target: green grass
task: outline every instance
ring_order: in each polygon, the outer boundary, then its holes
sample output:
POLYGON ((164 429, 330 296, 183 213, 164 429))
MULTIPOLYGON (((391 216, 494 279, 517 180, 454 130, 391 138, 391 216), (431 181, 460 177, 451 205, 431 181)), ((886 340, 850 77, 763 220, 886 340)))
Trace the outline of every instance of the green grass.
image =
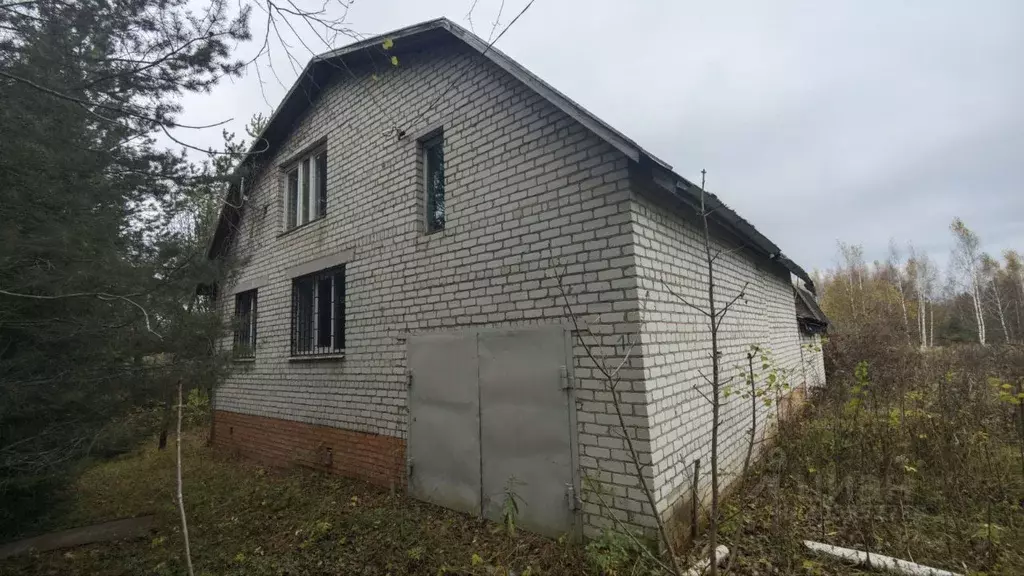
MULTIPOLYGON (((274 471, 218 454, 203 445, 201 433, 185 435, 185 493, 194 566, 197 574, 221 575, 388 574, 523 574, 587 574, 582 546, 550 540, 519 531, 511 538, 500 525, 420 502, 357 481, 300 470, 274 471)), ((93 545, 0 561, 0 575, 143 574, 185 574, 180 522, 175 502, 174 445, 161 452, 150 446, 124 457, 87 466, 65 494, 45 523, 35 527, 52 530, 153 513, 159 528, 150 538, 93 545)))

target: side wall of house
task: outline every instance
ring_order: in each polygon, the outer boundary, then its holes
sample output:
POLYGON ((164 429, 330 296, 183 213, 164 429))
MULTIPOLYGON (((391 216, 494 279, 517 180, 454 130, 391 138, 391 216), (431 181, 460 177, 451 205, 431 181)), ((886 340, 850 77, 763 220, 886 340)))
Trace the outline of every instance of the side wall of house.
POLYGON ((802 366, 801 374, 808 387, 813 388, 823 387, 825 384, 825 371, 823 351, 823 343, 821 334, 808 334, 801 330, 800 335, 802 366))
MULTIPOLYGON (((380 483, 403 483, 407 426, 406 337, 411 334, 478 326, 568 323, 555 274, 562 274, 573 311, 606 348, 638 332, 627 159, 499 68, 454 43, 429 52, 401 55, 399 66, 381 69, 376 80, 359 70, 354 80, 343 70, 297 122, 282 149, 267 159, 249 195, 232 248, 248 260, 234 285, 258 284, 258 335, 254 362, 242 363, 216 393, 216 440, 219 445, 280 463, 297 462, 324 468, 324 449, 334 443, 332 469, 380 483), (291 269, 299 264, 346 254, 346 347, 344 360, 298 361, 290 359, 291 269), (326 217, 296 230, 284 231, 284 183, 280 164, 323 139, 328 153, 328 205, 326 217), (424 234, 422 174, 417 137, 439 127, 445 132, 447 226, 441 233, 424 234), (340 451, 337 442, 361 442, 367 449, 340 451), (410 136, 397 140, 392 128, 400 125, 410 136)), ((626 522, 650 528, 653 520, 619 436, 610 429, 615 413, 584 349, 574 348, 580 473, 604 480, 613 512, 626 522)), ((622 370, 626 418, 631 426, 646 427, 640 355, 622 370)), ((608 523, 595 501, 584 501, 583 521, 592 530, 608 523)), ((232 286, 227 286, 221 299, 225 316, 233 312, 232 286)))
MULTIPOLYGON (((655 495, 660 514, 667 519, 676 539, 684 539, 683 528, 688 525, 690 492, 694 459, 701 459, 700 488, 703 496, 710 493, 711 406, 709 401, 711 385, 704 379, 712 377, 710 328, 706 316, 680 300, 707 310, 707 269, 702 228, 697 219, 680 217, 680 211, 693 212, 692 208, 668 207, 645 196, 638 196, 633 211, 638 283, 641 305, 644 370, 650 414, 655 495)), ((746 457, 752 419, 750 399, 741 397, 748 368, 747 354, 753 344, 769 350, 775 366, 792 370, 800 369, 801 353, 793 292, 788 273, 775 263, 744 250, 724 252, 715 262, 716 307, 720 310, 742 291, 743 295, 729 308, 719 332, 721 379, 729 382, 733 392, 721 402, 719 453, 722 489, 738 477, 746 457)), ((713 233, 713 252, 734 250, 740 244, 713 233)), ((759 438, 774 411, 761 404, 758 415, 759 438)), ((765 375, 759 357, 754 364, 763 386, 765 375)))

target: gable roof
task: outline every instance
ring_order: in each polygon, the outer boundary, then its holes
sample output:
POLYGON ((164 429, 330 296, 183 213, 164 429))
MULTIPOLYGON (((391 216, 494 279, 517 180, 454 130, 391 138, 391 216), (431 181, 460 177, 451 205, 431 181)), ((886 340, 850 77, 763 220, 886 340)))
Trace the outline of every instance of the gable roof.
MULTIPOLYGON (((321 54, 312 58, 269 119, 257 140, 261 149, 254 144, 241 163, 241 167, 251 166, 256 155, 271 154, 286 139, 294 119, 306 110, 337 67, 336 60, 351 73, 350 66, 370 62, 371 54, 387 37, 395 42, 392 51, 411 50, 438 42, 454 39, 469 47, 540 95, 557 108, 637 164, 650 168, 655 182, 679 200, 691 205, 700 201, 700 188, 674 172, 670 166, 554 88, 479 37, 444 17, 404 28, 321 54)), ((705 203, 715 222, 735 234, 753 249, 776 261, 803 281, 808 290, 814 292, 814 285, 806 271, 784 255, 781 249, 713 194, 704 191, 705 203)), ((208 254, 212 259, 219 254, 232 228, 238 222, 240 186, 235 182, 229 189, 208 254)), ((400 135, 417 128, 394 126, 400 135)))

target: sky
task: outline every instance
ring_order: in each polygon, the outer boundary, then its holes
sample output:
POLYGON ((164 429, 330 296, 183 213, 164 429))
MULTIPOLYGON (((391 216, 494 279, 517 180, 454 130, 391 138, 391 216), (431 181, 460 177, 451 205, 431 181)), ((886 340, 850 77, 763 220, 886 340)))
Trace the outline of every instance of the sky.
MULTIPOLYGON (((959 215, 982 239, 983 249, 995 255, 1009 248, 1024 250, 1024 3, 1016 0, 780 1, 536 0, 494 46, 691 179, 697 181, 705 168, 709 188, 807 270, 835 266, 837 241, 863 245, 867 260, 884 259, 891 239, 903 247, 909 242, 944 264, 951 248, 950 221, 959 215)), ((442 16, 470 29, 467 14, 473 4, 472 29, 483 38, 503 30, 530 0, 484 0, 355 0, 345 16, 346 25, 361 34, 374 35, 442 16)), ((253 113, 269 115, 301 71, 274 41, 269 59, 259 59, 263 86, 251 65, 243 77, 225 81, 210 93, 184 96, 182 123, 202 123, 234 118, 227 126, 239 132, 253 113)), ((282 32, 300 64, 327 47, 309 33, 298 43, 287 29, 282 32)), ((220 145, 220 128, 178 136, 201 147, 220 145)), ((260 42, 266 19, 257 10, 251 25, 260 42)), ((256 42, 237 46, 238 57, 253 56, 259 48, 256 42)), ((294 0, 299 7, 318 8, 323 0, 294 0)), ((341 36, 332 48, 352 42, 341 36)))

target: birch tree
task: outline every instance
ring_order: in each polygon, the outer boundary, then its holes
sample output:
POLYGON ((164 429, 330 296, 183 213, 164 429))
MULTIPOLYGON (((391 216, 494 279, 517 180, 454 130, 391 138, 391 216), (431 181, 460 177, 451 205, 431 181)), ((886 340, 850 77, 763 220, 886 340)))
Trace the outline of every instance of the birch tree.
POLYGON ((1004 289, 1000 286, 1002 282, 1003 272, 998 261, 987 254, 983 254, 981 258, 981 277, 983 285, 982 292, 990 295, 989 301, 1000 323, 1005 343, 1011 341, 1006 319, 1006 296, 1002 293, 1004 289))
POLYGON ((926 253, 918 253, 912 244, 909 249, 910 255, 907 264, 907 274, 917 298, 917 320, 920 345, 922 349, 928 348, 933 344, 929 331, 929 310, 934 318, 933 305, 937 280, 937 269, 935 265, 926 253))
POLYGON ((982 300, 981 261, 980 241, 977 235, 965 225, 961 218, 955 218, 951 224, 950 228, 955 240, 951 261, 953 278, 964 287, 970 296, 977 327, 977 336, 979 344, 986 345, 986 331, 982 300))
POLYGON ((863 247, 859 245, 852 245, 839 241, 838 248, 841 258, 840 269, 845 269, 847 277, 847 286, 851 313, 851 317, 855 319, 865 312, 866 302, 864 302, 864 277, 866 270, 863 254, 863 247))
POLYGON ((888 251, 887 265, 886 268, 889 279, 897 291, 901 308, 904 330, 909 344, 911 338, 906 300, 905 282, 900 264, 902 257, 894 239, 890 239, 888 251))
POLYGON ((1013 302, 1012 307, 1014 311, 1015 326, 1017 338, 1020 339, 1024 333, 1024 299, 1024 267, 1020 254, 1013 250, 1006 250, 1003 254, 1005 262, 1005 271, 1009 287, 1010 288, 1008 298, 1013 302))

